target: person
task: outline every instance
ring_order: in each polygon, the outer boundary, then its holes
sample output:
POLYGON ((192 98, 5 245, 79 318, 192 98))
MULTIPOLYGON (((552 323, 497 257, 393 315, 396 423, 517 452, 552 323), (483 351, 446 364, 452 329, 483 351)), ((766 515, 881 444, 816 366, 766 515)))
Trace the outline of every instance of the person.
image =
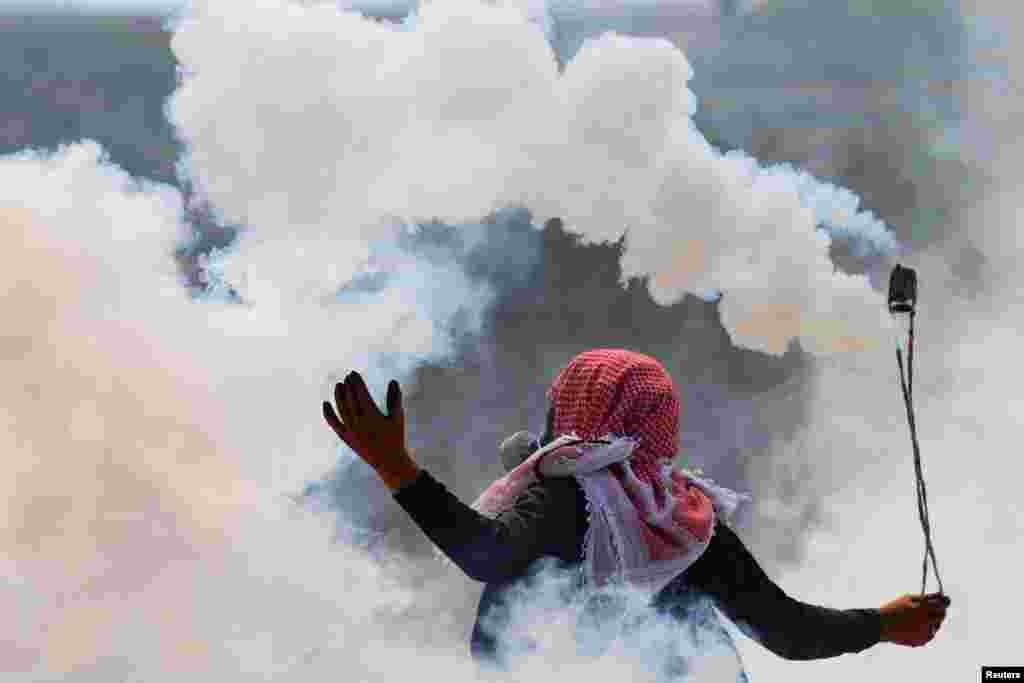
MULTIPOLYGON (((335 388, 335 405, 323 402, 323 417, 340 439, 377 472, 398 503, 440 551, 470 578, 484 584, 469 649, 477 661, 506 668, 511 665, 501 651, 509 621, 504 606, 510 590, 543 558, 552 558, 560 567, 581 569, 582 584, 597 588, 624 583, 644 588, 651 594, 650 609, 686 624, 699 620, 716 625, 715 606, 749 636, 780 657, 795 660, 818 659, 859 652, 882 642, 918 647, 932 641, 944 620, 950 601, 946 595, 904 595, 877 608, 841 610, 804 603, 789 596, 768 577, 727 522, 740 496, 671 465, 678 448, 679 403, 669 375, 654 358, 622 349, 597 349, 577 355, 559 372, 549 390, 546 432, 536 443, 521 433, 503 443, 502 458, 509 473, 489 486, 472 507, 463 503, 414 461, 406 445, 400 386, 392 379, 387 388, 387 414, 380 413, 359 373, 351 372, 335 388)), ((688 665, 676 660, 668 677, 682 681, 688 665)), ((718 623, 719 636, 735 650, 725 630, 718 623)))

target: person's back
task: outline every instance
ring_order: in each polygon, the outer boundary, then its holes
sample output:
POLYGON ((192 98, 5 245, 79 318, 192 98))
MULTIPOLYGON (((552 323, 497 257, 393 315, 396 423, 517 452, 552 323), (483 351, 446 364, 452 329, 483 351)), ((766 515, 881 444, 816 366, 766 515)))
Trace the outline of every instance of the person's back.
MULTIPOLYGON (((485 663, 514 665, 500 656, 509 620, 502 618, 509 589, 524 578, 539 559, 554 558, 566 569, 577 568, 581 588, 598 595, 603 587, 623 584, 649 592, 651 614, 667 615, 682 627, 704 621, 736 651, 710 605, 716 606, 745 633, 784 659, 814 659, 861 651, 883 640, 915 645, 930 641, 943 618, 948 599, 931 602, 904 597, 878 609, 839 610, 809 605, 790 598, 762 570, 726 522, 738 503, 738 494, 671 467, 678 444, 678 403, 669 376, 654 359, 622 350, 598 350, 578 355, 560 372, 547 396, 550 402, 546 435, 525 459, 489 487, 471 507, 462 503, 426 471, 416 467, 404 446, 404 425, 397 382, 388 387, 388 410, 394 421, 379 414, 357 374, 335 388, 340 419, 326 403, 323 414, 336 433, 380 474, 398 502, 435 545, 470 578, 486 584, 471 641, 472 654, 485 663)), ((669 680, 684 680, 687 663, 669 654, 662 671, 669 680)))
MULTIPOLYGON (((510 624, 505 602, 516 582, 526 577, 535 561, 546 557, 557 559, 560 570, 579 569, 583 561, 582 542, 586 532, 586 500, 581 488, 572 478, 548 480, 532 484, 513 506, 490 522, 487 533, 476 527, 480 518, 423 470, 418 478, 394 495, 397 502, 466 575, 485 584, 471 638, 471 652, 478 660, 504 667, 512 665, 501 656, 501 644, 510 624)), ((653 597, 652 608, 670 615, 681 624, 701 624, 735 652, 734 644, 711 607, 715 605, 750 635, 781 657, 792 659, 822 658, 862 650, 878 642, 880 634, 879 610, 835 610, 803 604, 790 598, 767 577, 733 531, 720 521, 708 549, 690 568, 653 597)), ((666 667, 680 672, 686 665, 666 659, 666 667)))

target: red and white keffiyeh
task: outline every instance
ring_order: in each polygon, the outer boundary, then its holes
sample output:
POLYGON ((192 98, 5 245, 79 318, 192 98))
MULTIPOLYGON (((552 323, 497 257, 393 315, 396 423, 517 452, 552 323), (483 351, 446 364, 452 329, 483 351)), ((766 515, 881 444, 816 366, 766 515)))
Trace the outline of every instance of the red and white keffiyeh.
POLYGON ((670 376, 654 358, 622 349, 598 349, 577 355, 559 372, 547 395, 553 410, 552 434, 557 438, 490 485, 472 506, 480 513, 492 517, 511 506, 519 495, 540 476, 575 476, 586 494, 590 522, 584 546, 584 566, 588 579, 598 586, 615 581, 656 592, 693 563, 709 545, 716 515, 729 519, 746 496, 718 486, 687 471, 675 470, 672 463, 678 449, 679 403, 670 376))

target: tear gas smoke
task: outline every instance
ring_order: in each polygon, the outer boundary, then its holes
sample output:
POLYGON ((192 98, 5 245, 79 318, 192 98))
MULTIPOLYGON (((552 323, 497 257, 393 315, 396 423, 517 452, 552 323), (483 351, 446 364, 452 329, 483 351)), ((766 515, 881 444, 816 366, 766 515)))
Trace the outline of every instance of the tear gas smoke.
MULTIPOLYGON (((685 436, 704 465, 738 460, 715 452, 715 408, 727 405, 777 432, 766 457, 745 463, 767 531, 750 540, 757 557, 779 558, 778 537, 807 528, 814 563, 773 577, 800 599, 836 606, 874 605, 914 585, 918 548, 902 452, 907 440, 890 363, 851 360, 815 365, 803 400, 751 407, 728 388, 793 373, 795 356, 768 357, 728 347, 728 343, 781 355, 794 339, 814 354, 861 349, 889 341, 883 298, 864 277, 837 272, 828 256, 832 236, 882 258, 894 256, 892 235, 851 194, 786 166, 763 166, 741 153, 720 154, 696 129, 687 59, 667 42, 610 36, 586 44, 560 75, 541 31, 508 8, 435 1, 400 31, 328 6, 263 3, 201 5, 180 24, 173 39, 183 78, 168 111, 188 149, 181 168, 224 222, 241 225, 238 241, 203 258, 203 296, 191 297, 176 270, 172 250, 187 238, 182 197, 173 188, 134 180, 106 162, 92 143, 0 159, 6 235, 3 354, 8 379, 4 437, 14 472, 6 500, 3 666, 23 680, 208 679, 392 680, 429 671, 443 680, 473 680, 464 645, 477 587, 416 558, 417 549, 370 542, 363 536, 401 519, 379 482, 349 453, 341 453, 314 408, 341 371, 362 368, 374 393, 393 375, 408 387, 415 442, 429 443, 428 467, 465 496, 499 469, 493 450, 451 457, 462 445, 538 423, 542 401, 508 403, 539 394, 555 369, 583 346, 641 344, 683 379, 685 436), (527 326, 550 333, 515 337, 514 314, 529 315, 538 277, 547 293, 572 289, 580 306, 527 326), (341 542, 330 544, 332 518, 292 504, 290 496, 317 479, 304 499, 370 515, 342 515, 341 542), (466 332, 484 332, 473 367, 441 370, 466 332), (494 316, 484 316, 498 281, 506 298, 494 316), (477 221, 508 206, 530 209, 483 223, 477 221), (723 292, 718 305, 682 295, 723 292), (893 584, 894 565, 906 569, 906 588, 893 584), (460 415, 450 415, 444 396, 458 396, 460 415), (500 410, 509 428, 481 422, 500 410), (569 238, 545 218, 562 218, 569 238), (621 254, 597 244, 621 240, 621 254)), ((934 650, 908 652, 885 649, 826 663, 781 663, 738 637, 744 659, 759 678, 860 680, 867 670, 932 676, 1003 657, 1010 646, 996 582, 973 588, 970 601, 955 584, 985 555, 1010 583, 1020 516, 1011 504, 1017 465, 978 445, 979 425, 992 445, 1012 441, 1019 418, 1011 379, 996 362, 1012 362, 1021 311, 963 297, 951 277, 921 304, 919 415, 927 460, 936 521, 960 511, 962 551, 946 569, 959 605, 934 650), (924 330, 928 319, 957 322, 939 333, 924 330), (967 451, 975 468, 946 467, 967 451)), ((547 575, 517 607, 521 627, 541 637, 541 655, 524 665, 543 681, 560 668, 592 678, 649 680, 661 660, 649 650, 680 635, 657 620, 636 625, 598 659, 576 657, 571 616, 555 599, 559 577, 547 575)), ((1015 305, 1012 201, 1006 195, 987 205, 985 229, 919 254, 921 273, 940 273, 968 240, 992 258, 991 286, 1015 305)), ((709 649, 704 677, 717 681, 735 666, 709 649)), ((938 546, 953 542, 957 522, 939 522, 938 546)), ((397 541, 414 537, 404 519, 397 541)))
POLYGON ((244 224, 256 240, 286 230, 292 239, 312 241, 311 252, 326 238, 339 241, 387 236, 384 220, 467 222, 507 206, 525 206, 541 221, 556 216, 586 244, 625 240, 622 278, 647 277, 652 297, 662 305, 679 301, 685 293, 724 292, 721 318, 736 345, 780 355, 795 336, 808 351, 824 354, 877 347, 889 341, 889 321, 867 277, 838 272, 829 257, 830 230, 890 255, 896 247, 890 233, 872 214, 860 211, 857 197, 784 166, 763 167, 745 154, 716 151, 692 123, 698 101, 686 85, 693 73, 684 55, 666 40, 605 35, 584 45, 560 76, 544 34, 518 9, 456 0, 424 4, 413 31, 403 31, 324 5, 303 7, 266 0, 247 7, 244 32, 231 5, 199 5, 179 23, 172 45, 184 77, 168 108, 187 150, 187 167, 196 186, 228 222, 244 224), (258 129, 233 124, 242 115, 260 119, 258 129))

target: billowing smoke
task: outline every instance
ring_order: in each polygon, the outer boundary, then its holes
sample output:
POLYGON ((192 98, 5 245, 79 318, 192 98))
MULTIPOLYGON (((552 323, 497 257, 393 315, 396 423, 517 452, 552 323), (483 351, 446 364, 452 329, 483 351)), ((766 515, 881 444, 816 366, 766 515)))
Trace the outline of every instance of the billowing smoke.
MULTIPOLYGON (((919 561, 908 446, 882 298, 866 277, 835 270, 830 254, 839 239, 858 256, 885 261, 896 255, 892 233, 850 193, 785 165, 760 164, 742 152, 720 153, 692 122, 697 108, 687 58, 667 42, 610 36, 585 44, 560 70, 542 31, 509 8, 436 1, 398 28, 325 6, 265 3, 200 5, 179 25, 173 45, 183 76, 168 111, 185 146, 182 174, 223 223, 240 226, 237 241, 201 256, 202 291, 189 290, 175 268, 174 250, 190 239, 178 190, 133 179, 106 162, 92 143, 0 159, 6 236, 3 363, 7 370, 4 440, 15 473, 6 496, 3 665, 19 680, 293 680, 391 680, 419 675, 471 681, 465 641, 479 587, 426 559, 425 544, 373 476, 320 423, 318 403, 345 369, 363 369, 374 393, 393 375, 404 383, 417 458, 466 499, 500 472, 492 444, 515 429, 540 424, 544 387, 560 364, 585 347, 623 345, 665 361, 684 395, 684 455, 727 483, 750 481, 758 500, 747 537, 759 559, 814 561, 775 577, 793 596, 834 606, 870 606, 917 588, 919 561), (817 353, 878 348, 886 354, 844 354, 827 366, 801 359, 798 348, 817 353), (316 500, 338 515, 317 514, 316 500)), ((996 456, 1019 422, 1010 372, 1020 313, 1012 284, 1017 254, 1010 193, 962 218, 986 227, 914 255, 928 292, 919 319, 918 404, 940 563, 956 609, 934 648, 914 652, 883 647, 863 656, 816 663, 782 663, 738 637, 754 678, 860 680, 867 672, 942 677, 1003 658, 1010 647, 996 581, 964 594, 971 558, 988 557, 1009 582, 1020 518, 1012 504, 1014 464, 996 456), (949 266, 969 244, 987 256, 986 294, 970 298, 949 266)), ((575 659, 571 611, 552 614, 557 576, 518 605, 521 626, 542 639, 540 654, 526 665, 538 680, 559 669, 592 678, 650 680, 655 649, 674 632, 663 623, 640 623, 598 659, 575 659)), ((728 657, 708 656, 705 677, 718 681, 736 667, 728 657)), ((1012 165, 999 167, 1006 188, 1016 187, 1012 165)))
MULTIPOLYGON (((19 192, 3 201, 3 228, 10 244, 5 253, 3 363, 6 370, 4 443, 10 465, 2 537, 13 600, 5 628, 5 665, 39 680, 77 673, 106 680, 143 667, 146 680, 161 680, 199 669, 218 679, 239 673, 236 657, 264 672, 283 671, 340 623, 332 615, 351 590, 365 596, 386 589, 368 558, 330 548, 330 531, 322 518, 307 518, 291 496, 330 467, 336 447, 314 411, 341 366, 367 367, 370 375, 407 377, 413 364, 450 354, 449 324, 471 330, 489 291, 472 283, 453 260, 387 245, 377 249, 365 245, 352 261, 327 264, 348 287, 329 292, 307 288, 322 272, 306 277, 298 263, 290 269, 284 240, 277 259, 251 258, 244 271, 238 270, 230 250, 209 258, 210 281, 222 282, 198 300, 190 295, 174 257, 175 248, 189 237, 180 193, 171 187, 134 179, 105 161, 95 143, 87 142, 51 154, 26 152, 0 160, 0 181, 19 192), (281 619, 309 626, 274 635, 274 647, 256 645, 281 619), (437 309, 429 313, 415 298, 435 288, 437 309), (376 278, 372 287, 354 282, 356 273, 376 278), (372 308, 359 298, 362 290, 374 292, 372 308), (337 320, 353 327, 339 337, 337 320)), ((362 603, 370 611, 408 600, 400 590, 362 603)), ((367 613, 350 601, 345 618, 364 619, 367 613)), ((377 507, 387 495, 377 483, 377 507)))
POLYGON ((326 234, 346 250, 346 240, 381 236, 381 220, 465 222, 507 206, 525 206, 542 221, 555 216, 586 243, 624 242, 622 278, 646 277, 654 300, 664 305, 679 301, 687 291, 709 297, 725 291, 719 313, 735 344, 780 355, 793 337, 814 354, 863 349, 888 341, 888 319, 867 277, 838 272, 829 257, 829 229, 890 254, 896 244, 880 221, 860 210, 858 198, 783 166, 763 167, 745 154, 717 152, 692 123, 698 101, 686 85, 693 73, 684 55, 667 41, 605 35, 584 45, 560 76, 546 37, 518 8, 492 7, 473 1, 428 3, 419 12, 415 31, 402 31, 326 5, 301 7, 271 1, 247 6, 243 32, 234 5, 200 6, 180 23, 172 44, 183 71, 183 82, 170 102, 170 115, 188 149, 188 170, 200 191, 228 221, 248 226, 242 241, 276 239, 282 233, 322 250, 326 234), (236 125, 243 115, 261 120, 259 128, 236 125))
POLYGON ((28 155, 0 162, 0 177, 6 188, 18 187, 18 198, 6 198, 0 217, 5 238, 2 345, 4 426, 0 433, 6 462, 0 542, 5 559, 4 671, 40 671, 57 677, 90 668, 98 654, 120 650, 119 634, 131 614, 125 605, 148 613, 147 626, 164 645, 151 655, 166 664, 178 649, 186 656, 199 645, 193 630, 194 570, 200 561, 216 563, 223 557, 250 497, 238 458, 222 437, 217 404, 205 390, 206 373, 131 314, 143 286, 147 305, 173 310, 173 300, 185 298, 167 248, 179 235, 175 193, 161 187, 139 192, 124 174, 96 164, 96 146, 83 146, 50 160, 28 155))

